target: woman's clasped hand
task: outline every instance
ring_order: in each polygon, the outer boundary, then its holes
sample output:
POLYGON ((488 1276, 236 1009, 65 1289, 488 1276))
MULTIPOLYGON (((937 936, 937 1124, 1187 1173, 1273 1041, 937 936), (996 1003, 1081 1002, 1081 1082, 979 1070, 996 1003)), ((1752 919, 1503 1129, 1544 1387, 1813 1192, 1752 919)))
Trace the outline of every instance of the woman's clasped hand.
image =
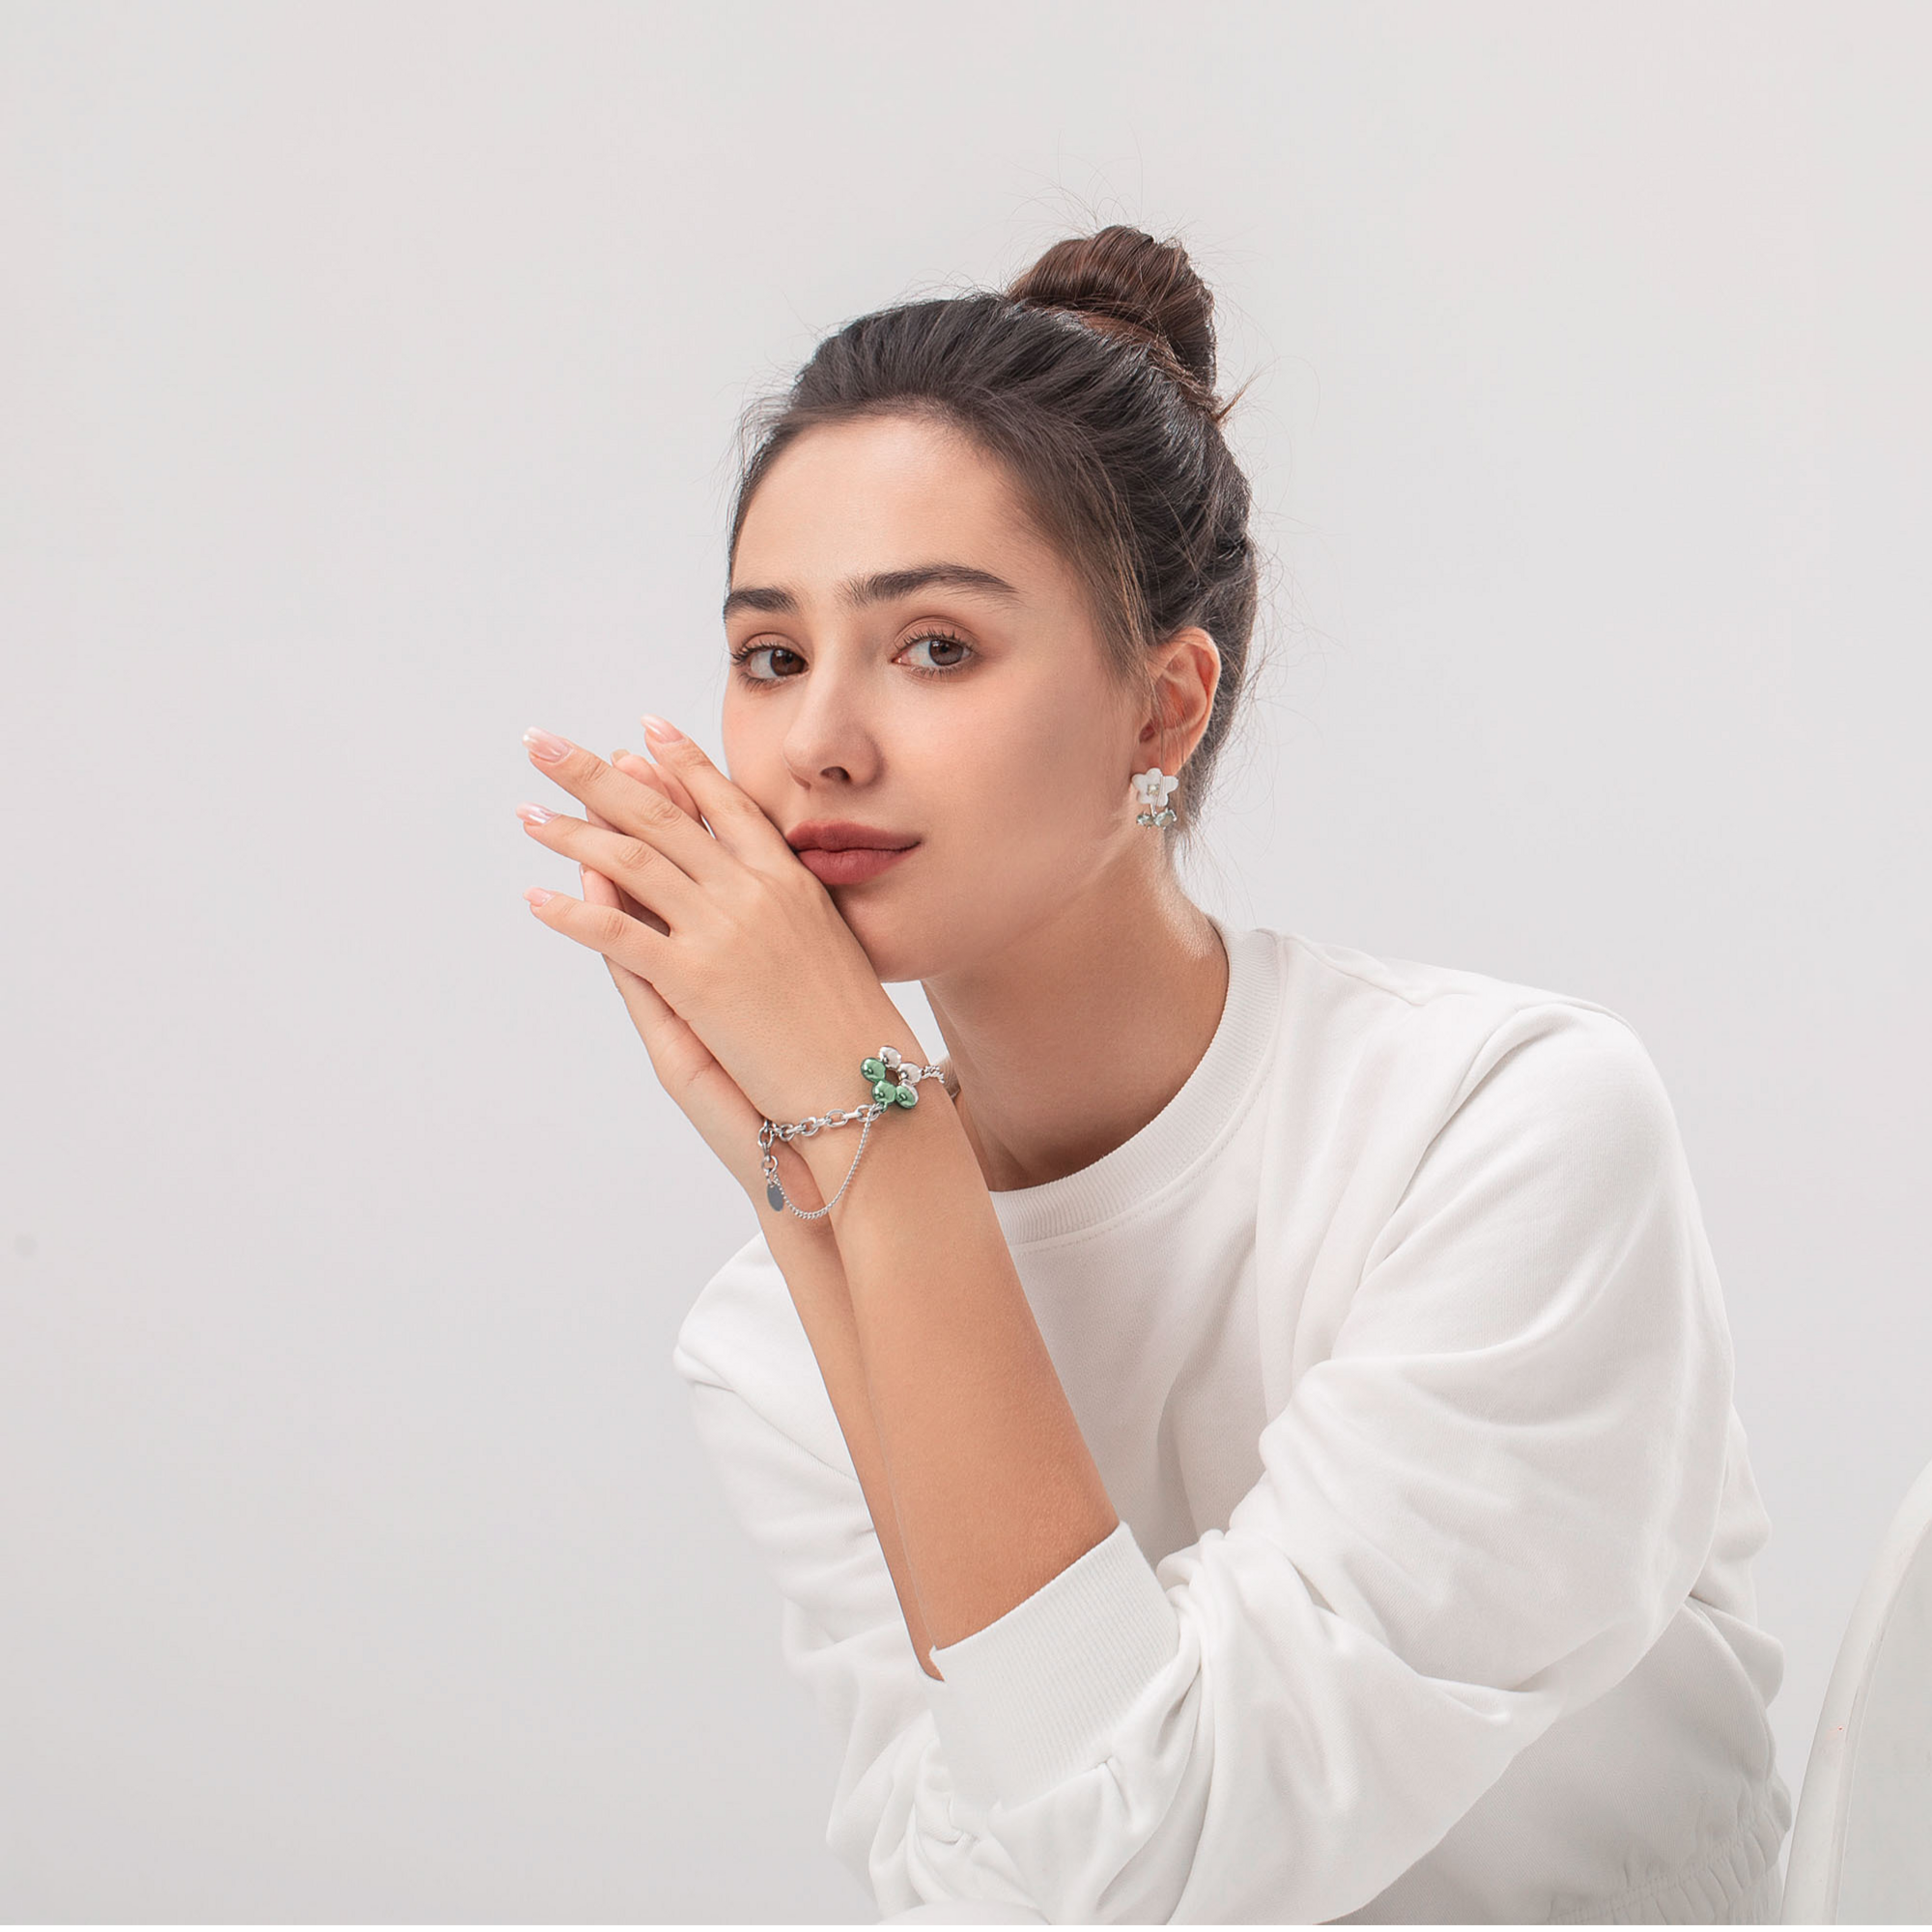
POLYGON ((657 764, 625 754, 625 769, 534 726, 524 739, 534 766, 585 807, 582 818, 526 804, 517 808, 530 838, 581 865, 583 898, 535 887, 526 895, 537 919, 604 957, 664 1088, 755 1203, 765 1198, 757 1133, 765 1118, 783 1122, 861 1105, 868 1098, 858 1064, 887 1042, 912 1057, 919 1045, 822 882, 804 865, 765 811, 686 735, 665 736, 647 724, 657 764))

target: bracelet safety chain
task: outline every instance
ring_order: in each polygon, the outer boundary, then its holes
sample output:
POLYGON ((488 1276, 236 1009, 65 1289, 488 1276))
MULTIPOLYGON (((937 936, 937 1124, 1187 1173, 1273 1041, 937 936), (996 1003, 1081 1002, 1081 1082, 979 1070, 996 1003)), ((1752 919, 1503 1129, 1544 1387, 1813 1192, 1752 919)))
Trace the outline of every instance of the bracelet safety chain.
POLYGON ((944 1075, 939 1065, 908 1066, 897 1050, 886 1045, 874 1056, 862 1060, 860 1071, 871 1088, 873 1100, 862 1106, 783 1124, 763 1119, 758 1134, 768 1202, 773 1210, 786 1209, 800 1219, 816 1219, 828 1213, 846 1189, 861 1158, 872 1122, 893 1107, 910 1108, 918 1102, 917 1082, 944 1075), (827 1127, 847 1124, 856 1120, 863 1124, 853 1163, 837 1193, 819 1210, 802 1210, 788 1200, 780 1181, 774 1142, 809 1137, 827 1127))

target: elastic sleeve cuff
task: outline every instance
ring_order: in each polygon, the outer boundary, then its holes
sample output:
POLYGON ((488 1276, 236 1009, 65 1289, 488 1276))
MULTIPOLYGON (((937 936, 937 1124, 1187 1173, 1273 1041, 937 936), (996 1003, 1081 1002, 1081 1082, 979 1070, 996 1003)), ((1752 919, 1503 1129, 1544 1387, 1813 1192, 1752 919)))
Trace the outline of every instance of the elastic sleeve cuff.
POLYGON ((944 1682, 922 1674, 938 1735, 956 1784, 986 1803, 1020 1804, 1107 1758, 1118 1723, 1173 1659, 1179 1645, 1179 1620, 1124 1518, 1111 1534, 1027 1599, 982 1630, 929 1654, 944 1682))

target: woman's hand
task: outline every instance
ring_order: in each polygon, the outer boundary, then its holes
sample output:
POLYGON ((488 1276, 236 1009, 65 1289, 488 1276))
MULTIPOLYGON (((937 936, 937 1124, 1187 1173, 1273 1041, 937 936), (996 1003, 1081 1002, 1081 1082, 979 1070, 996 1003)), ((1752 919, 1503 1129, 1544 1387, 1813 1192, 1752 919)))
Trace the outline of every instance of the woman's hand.
MULTIPOLYGON (((606 965, 661 1080, 717 1156, 755 1203, 764 1199, 761 1154, 756 1139, 762 1118, 694 1033, 639 975, 606 954, 606 965)), ((579 864, 585 906, 614 909, 658 930, 664 924, 612 880, 587 865, 579 864)), ((700 815, 681 782, 633 753, 621 750, 612 753, 611 766, 638 782, 661 791, 690 816, 700 815)), ((809 1210, 823 1204, 807 1165, 793 1150, 778 1145, 781 1179, 788 1197, 809 1210)), ((619 829, 588 808, 584 816, 594 828, 614 832, 619 829)))
MULTIPOLYGON (((585 897, 548 895, 535 906, 536 916, 603 955, 662 1083, 755 1204, 765 1203, 758 1128, 766 1114, 780 1122, 857 1106, 868 1098, 857 1062, 889 1042, 912 1059, 923 1054, 820 881, 805 867, 761 810, 688 739, 666 743, 655 767, 627 754, 621 769, 569 744, 560 759, 532 761, 585 804, 585 818, 555 816, 528 826, 529 836, 580 862, 585 897)), ((780 1143, 781 1179, 802 1207, 819 1204, 803 1158, 780 1143)))

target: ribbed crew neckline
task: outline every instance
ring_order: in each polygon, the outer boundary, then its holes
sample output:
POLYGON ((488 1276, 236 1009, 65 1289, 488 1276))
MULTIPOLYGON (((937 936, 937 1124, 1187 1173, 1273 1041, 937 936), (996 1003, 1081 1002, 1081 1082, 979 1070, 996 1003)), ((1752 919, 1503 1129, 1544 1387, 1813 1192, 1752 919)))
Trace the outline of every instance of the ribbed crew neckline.
POLYGON ((1222 939, 1229 962, 1229 980, 1222 1013, 1203 1058, 1165 1107, 1124 1144, 1072 1174, 1034 1187, 989 1193, 1009 1248, 1093 1232, 1179 1178, 1229 1135, 1256 1098, 1265 1079, 1280 1012, 1280 968, 1276 935, 1267 928, 1233 929, 1212 912, 1206 914, 1222 939))

